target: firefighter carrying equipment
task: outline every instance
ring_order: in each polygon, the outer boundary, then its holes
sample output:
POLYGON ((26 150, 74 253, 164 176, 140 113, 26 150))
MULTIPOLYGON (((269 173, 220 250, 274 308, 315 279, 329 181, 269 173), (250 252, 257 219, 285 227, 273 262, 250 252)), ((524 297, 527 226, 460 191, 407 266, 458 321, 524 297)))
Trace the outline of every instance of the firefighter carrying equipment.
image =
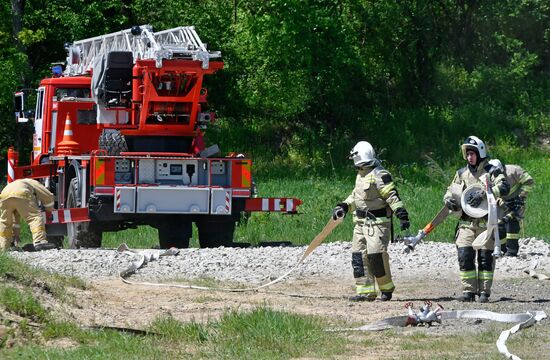
MULTIPOLYGON (((377 297, 377 288, 382 293, 390 293, 394 291, 395 287, 392 279, 387 248, 391 239, 391 224, 390 220, 393 212, 400 218, 401 226, 404 230, 410 226, 408 214, 399 195, 390 173, 381 166, 363 166, 359 167, 353 191, 343 202, 353 214, 354 227, 352 241, 352 263, 356 289, 356 294, 373 298, 377 297)), ((353 163, 358 163, 361 152, 358 151, 353 163)), ((354 149, 360 148, 363 142, 359 142, 354 149)), ((344 208, 340 203, 337 207, 344 208)), ((352 154, 356 153, 352 149, 352 154)))
MULTIPOLYGON (((465 200, 467 194, 461 197, 461 202, 464 207, 455 235, 455 242, 458 248, 468 248, 474 251, 473 244, 477 237, 476 248, 494 251, 495 255, 499 255, 500 245, 495 247, 495 242, 499 242, 498 233, 498 222, 495 210, 489 213, 489 209, 496 205, 496 197, 506 196, 509 191, 509 186, 504 175, 498 171, 494 171, 490 174, 492 166, 488 164, 488 160, 484 159, 475 167, 467 166, 458 170, 455 175, 451 184, 455 184, 465 190, 475 184, 479 184, 487 193, 487 201, 488 207, 487 218, 483 217, 475 218, 467 214, 466 210, 468 206, 465 200)), ((460 271, 460 278, 462 286, 462 292, 471 292, 476 294, 482 292, 489 294, 492 286, 493 271, 480 268, 479 258, 477 271, 469 266, 460 271)), ((458 251, 459 263, 469 260, 461 257, 466 255, 467 251, 458 251)), ((451 198, 451 187, 449 187, 443 199, 451 198)))
POLYGON ((18 179, 6 185, 0 195, 0 248, 7 249, 10 247, 13 237, 19 235, 19 224, 21 215, 27 221, 32 235, 34 245, 47 244, 44 220, 39 205, 40 202, 46 209, 52 211, 54 204, 54 196, 47 188, 37 181, 32 179, 18 179))
MULTIPOLYGON (((508 359, 520 360, 520 358, 509 352, 506 343, 510 335, 514 334, 522 329, 532 326, 546 318, 547 314, 543 311, 529 311, 524 313, 508 314, 504 314, 483 310, 463 310, 445 311, 436 309, 432 311, 429 306, 426 315, 426 319, 434 319, 429 323, 459 319, 482 319, 495 321, 505 323, 517 323, 511 328, 501 332, 496 342, 497 350, 508 359)), ((409 309, 408 315, 390 317, 370 324, 355 328, 347 328, 327 329, 332 332, 339 331, 377 331, 389 329, 397 327, 403 327, 421 325, 426 325, 421 322, 415 325, 411 318, 411 313, 409 309)), ((427 311, 422 307, 421 312, 427 311)), ((407 306, 412 307, 412 305, 407 304, 407 306)))
POLYGON ((326 238, 343 220, 343 217, 335 221, 331 218, 322 230, 312 241, 306 249, 296 264, 288 271, 274 280, 259 286, 251 288, 234 288, 208 287, 191 285, 169 284, 164 283, 136 282, 128 280, 127 277, 134 273, 142 266, 148 262, 158 259, 161 256, 175 256, 180 252, 175 249, 169 249, 165 251, 152 251, 154 250, 140 251, 132 250, 125 244, 121 244, 116 251, 138 258, 131 262, 129 267, 119 272, 119 276, 122 281, 127 284, 160 287, 167 287, 189 289, 214 291, 237 292, 244 292, 257 291, 280 282, 299 267, 302 263, 326 238))

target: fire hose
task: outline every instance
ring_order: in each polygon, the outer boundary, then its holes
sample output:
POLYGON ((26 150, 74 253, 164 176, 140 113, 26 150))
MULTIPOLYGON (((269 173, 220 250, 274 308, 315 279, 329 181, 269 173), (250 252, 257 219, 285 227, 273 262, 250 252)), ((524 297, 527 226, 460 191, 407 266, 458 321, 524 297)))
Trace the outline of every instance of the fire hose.
POLYGON ((434 228, 444 221, 452 212, 445 207, 443 207, 437 214, 430 223, 427 224, 423 229, 419 230, 417 236, 405 236, 397 240, 403 242, 404 246, 403 251, 407 253, 414 250, 417 244, 423 240, 426 236, 434 230, 434 228))
MULTIPOLYGON (((500 240, 498 228, 497 202, 493 193, 490 179, 488 175, 482 179, 482 184, 473 184, 462 191, 453 184, 451 191, 455 198, 460 197, 462 209, 466 214, 473 218, 479 218, 487 216, 487 229, 476 237, 472 245, 475 250, 482 248, 489 240, 494 239, 494 249, 493 254, 495 258, 501 257, 500 248, 500 240), (486 209, 478 208, 480 209, 473 208, 468 205, 466 199, 471 192, 482 188, 486 194, 486 209)), ((415 247, 419 243, 440 224, 453 212, 445 207, 443 207, 432 220, 423 229, 419 230, 416 236, 408 236, 400 237, 396 240, 404 244, 403 251, 407 253, 414 251, 415 247)))
POLYGON ((122 281, 127 284, 161 287, 169 287, 189 289, 218 291, 235 292, 242 292, 257 291, 280 282, 298 268, 303 262, 325 239, 333 230, 337 226, 343 221, 343 217, 336 220, 330 219, 320 233, 312 240, 296 264, 289 270, 274 280, 256 287, 244 288, 209 287, 193 285, 171 284, 144 282, 137 282, 129 280, 127 278, 148 262, 156 260, 163 256, 174 256, 178 254, 180 250, 173 248, 162 251, 145 250, 145 251, 132 250, 126 244, 122 244, 118 247, 117 252, 133 256, 135 260, 131 262, 129 267, 119 272, 119 276, 122 281))
POLYGON ((547 317, 545 311, 536 311, 512 314, 504 314, 483 310, 464 310, 444 311, 441 305, 433 310, 431 302, 426 301, 417 313, 412 308, 412 303, 408 303, 404 306, 408 309, 408 315, 390 317, 370 324, 355 328, 339 329, 329 329, 329 331, 377 331, 397 327, 402 327, 424 325, 431 326, 433 322, 441 323, 443 320, 466 319, 483 319, 506 323, 517 323, 511 328, 502 332, 496 342, 497 350, 508 359, 521 360, 519 357, 509 352, 506 345, 506 342, 510 335, 515 333, 520 330, 531 326, 547 317))

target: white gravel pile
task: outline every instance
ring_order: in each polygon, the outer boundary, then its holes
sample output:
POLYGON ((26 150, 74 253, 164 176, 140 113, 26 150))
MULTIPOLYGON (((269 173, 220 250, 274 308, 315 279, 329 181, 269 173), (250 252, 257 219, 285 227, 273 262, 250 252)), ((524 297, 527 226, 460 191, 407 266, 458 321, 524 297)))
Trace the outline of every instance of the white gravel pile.
MULTIPOLYGON (((133 280, 161 281, 174 280, 211 279, 231 283, 261 284, 278 277, 294 267, 304 251, 306 247, 290 247, 219 248, 211 249, 182 249, 177 256, 167 256, 148 263, 131 276, 133 280)), ((11 252, 12 256, 31 265, 45 270, 88 279, 103 279, 117 277, 119 272, 129 266, 136 256, 120 253, 115 250, 54 250, 38 252, 11 252)), ((447 243, 426 242, 419 245, 413 253, 408 254, 402 253, 402 244, 392 244, 389 251, 391 260, 392 273, 397 277, 411 275, 428 274, 435 276, 459 271, 455 245, 447 243)), ((347 242, 337 242, 320 245, 290 277, 295 279, 315 277, 324 278, 351 278, 351 244, 347 242)), ((550 275, 550 244, 534 238, 520 239, 520 256, 516 258, 504 257, 497 261, 497 276, 502 277, 526 276, 522 272, 536 265, 536 271, 550 275)), ((162 250, 146 250, 150 252, 158 252, 162 250)))

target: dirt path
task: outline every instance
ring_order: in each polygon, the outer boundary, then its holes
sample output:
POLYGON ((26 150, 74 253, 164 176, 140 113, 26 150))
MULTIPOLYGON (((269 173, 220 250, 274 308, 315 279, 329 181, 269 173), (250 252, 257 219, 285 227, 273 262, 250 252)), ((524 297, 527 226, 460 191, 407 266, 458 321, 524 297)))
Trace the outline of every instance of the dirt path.
POLYGON ((386 317, 406 314, 404 304, 412 300, 417 308, 426 300, 441 304, 446 309, 481 309, 504 313, 511 313, 535 310, 543 310, 550 314, 550 281, 541 281, 527 277, 496 279, 491 302, 487 304, 472 303, 468 304, 460 303, 452 299, 459 293, 458 275, 450 271, 439 276, 423 275, 416 277, 402 275, 396 278, 397 289, 391 302, 356 303, 348 301, 347 296, 352 294, 352 278, 332 279, 306 278, 275 285, 264 291, 241 293, 171 288, 163 288, 124 284, 118 279, 94 282, 88 290, 75 292, 77 307, 69 306, 65 308, 66 312, 80 324, 91 326, 111 326, 143 329, 159 316, 170 315, 179 320, 186 322, 194 320, 202 322, 214 319, 227 310, 245 310, 264 305, 277 309, 301 314, 316 315, 327 319, 332 326, 354 327, 366 324, 386 317))

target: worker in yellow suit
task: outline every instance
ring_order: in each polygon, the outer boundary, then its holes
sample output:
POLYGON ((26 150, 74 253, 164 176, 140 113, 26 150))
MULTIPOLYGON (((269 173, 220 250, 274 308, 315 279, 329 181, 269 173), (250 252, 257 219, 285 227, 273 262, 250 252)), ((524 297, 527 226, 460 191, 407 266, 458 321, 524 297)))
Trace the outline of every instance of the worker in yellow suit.
POLYGON ((499 230, 501 233, 501 250, 507 256, 518 256, 519 248, 520 222, 524 216, 526 199, 529 192, 533 190, 534 180, 529 173, 519 166, 511 164, 505 165, 501 163, 497 158, 489 161, 493 168, 504 174, 509 184, 510 188, 508 195, 504 196, 499 203, 499 230))
POLYGON ((333 213, 334 220, 344 216, 349 211, 353 211, 353 220, 355 224, 352 241, 352 265, 356 288, 356 295, 350 297, 349 301, 374 301, 377 295, 376 285, 380 291, 382 301, 389 301, 392 297, 395 287, 392 279, 389 256, 387 251, 391 236, 391 217, 393 213, 399 219, 401 231, 406 230, 410 227, 409 217, 397 190, 390 173, 382 167, 371 144, 365 141, 359 141, 350 153, 350 157, 353 161, 358 172, 354 189, 348 197, 334 208, 333 213))
POLYGON ((2 191, 0 195, 0 250, 8 250, 13 240, 19 238, 19 223, 21 215, 27 221, 33 238, 34 250, 38 251, 54 249, 56 245, 47 242, 44 220, 39 206, 40 202, 45 209, 51 211, 54 205, 54 196, 47 188, 37 181, 32 179, 18 179, 8 184, 2 191))
MULTIPOLYGON (((488 302, 493 282, 495 264, 493 254, 495 244, 493 236, 479 251, 474 249, 473 244, 476 238, 487 229, 487 217, 477 218, 470 217, 467 213, 463 212, 456 229, 455 236, 455 242, 457 247, 462 293, 456 300, 464 302, 475 302, 475 296, 479 295, 479 302, 484 303, 488 302)), ((483 178, 489 174, 492 185, 492 192, 497 200, 508 194, 510 187, 504 174, 493 167, 489 162, 489 157, 486 145, 482 140, 475 136, 469 136, 464 142, 461 147, 463 158, 468 164, 456 172, 452 183, 448 188, 443 200, 448 209, 454 211, 461 210, 461 204, 453 197, 452 184, 458 185, 463 191, 471 185, 483 184, 483 178)), ((465 201, 469 206, 478 207, 486 196, 485 190, 479 189, 470 194, 465 201)))

